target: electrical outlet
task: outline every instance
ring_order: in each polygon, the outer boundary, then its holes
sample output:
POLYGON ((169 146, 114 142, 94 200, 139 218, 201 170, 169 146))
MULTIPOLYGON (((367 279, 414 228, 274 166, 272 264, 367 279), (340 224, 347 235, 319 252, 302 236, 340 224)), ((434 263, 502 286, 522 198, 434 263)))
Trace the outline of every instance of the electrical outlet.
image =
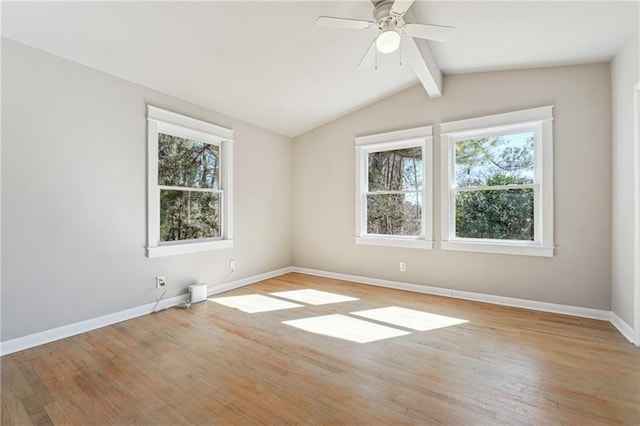
POLYGON ((165 276, 157 276, 156 279, 156 288, 165 288, 166 284, 165 276))
POLYGON ((229 263, 229 269, 232 271, 234 271, 236 266, 236 260, 234 259, 235 260, 230 260, 229 263))
POLYGON ((399 266, 400 272, 406 272, 406 263, 404 262, 400 262, 399 266))

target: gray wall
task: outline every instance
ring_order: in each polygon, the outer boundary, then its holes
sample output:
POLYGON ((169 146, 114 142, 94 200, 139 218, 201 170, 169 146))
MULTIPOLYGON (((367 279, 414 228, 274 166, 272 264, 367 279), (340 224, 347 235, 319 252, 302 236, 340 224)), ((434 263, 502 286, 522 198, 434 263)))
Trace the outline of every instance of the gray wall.
MULTIPOLYGON (((609 63, 600 64, 446 76, 443 98, 429 100, 422 87, 416 86, 298 137, 294 139, 294 200, 293 210, 294 265, 342 273, 525 299, 609 310, 611 303, 611 91, 609 63), (440 251, 437 241, 433 250, 423 250, 354 245, 354 136, 363 135, 554 104, 555 230, 556 256, 548 258, 440 251), (399 261, 407 262, 407 273, 399 273, 399 261)), ((440 149, 438 136, 434 137, 435 180, 434 240, 438 241, 440 234, 440 149)))
POLYGON ((634 290, 633 286, 634 256, 640 256, 640 253, 634 253, 633 231, 634 227, 633 205, 634 195, 634 174, 633 170, 634 140, 633 118, 634 110, 633 92, 634 84, 639 81, 639 48, 637 34, 616 56, 612 63, 612 88, 613 142, 612 146, 613 178, 612 209, 613 213, 612 242, 612 311, 630 326, 633 327, 633 306, 634 290))
POLYGON ((153 302, 159 294, 155 287, 155 275, 167 275, 169 297, 183 293, 188 285, 197 282, 213 283, 226 274, 229 259, 237 259, 237 270, 228 280, 238 279, 291 265, 291 139, 11 41, 2 39, 2 341, 153 302), (235 247, 231 249, 151 259, 145 257, 146 213, 146 103, 235 129, 235 247))
POLYGON ((158 295, 153 283, 155 275, 166 275, 169 283, 168 298, 182 293, 189 284, 202 281, 212 283, 225 276, 229 259, 237 259, 237 270, 229 279, 238 279, 291 265, 461 290, 603 309, 612 309, 631 325, 632 307, 627 234, 630 168, 632 142, 627 113, 633 101, 625 87, 637 76, 637 45, 626 48, 613 62, 614 162, 612 194, 611 119, 612 98, 610 64, 602 64, 449 76, 445 78, 445 97, 431 100, 418 85, 296 138, 292 147, 291 139, 5 39, 2 40, 2 341, 153 302, 158 295), (556 257, 543 258, 440 251, 439 246, 439 138, 434 139, 435 176, 434 250, 421 250, 354 245, 354 136, 368 134, 554 104, 556 257), (146 130, 145 107, 147 103, 235 129, 235 247, 231 249, 153 259, 144 257, 146 222, 146 130), (614 232, 611 236, 611 199, 614 203, 614 232), (399 261, 407 262, 407 273, 398 272, 399 261))

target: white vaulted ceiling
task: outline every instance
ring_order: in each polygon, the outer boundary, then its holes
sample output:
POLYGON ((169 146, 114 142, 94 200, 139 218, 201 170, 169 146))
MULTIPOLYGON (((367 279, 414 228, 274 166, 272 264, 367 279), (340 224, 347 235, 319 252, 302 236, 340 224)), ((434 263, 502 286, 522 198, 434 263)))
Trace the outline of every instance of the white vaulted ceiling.
MULTIPOLYGON (((377 32, 371 31, 316 28, 315 19, 321 15, 370 19, 372 7, 370 0, 348 2, 307 1, 157 2, 2 2, 2 35, 8 38, 289 136, 295 136, 370 103, 417 83, 418 79, 410 66, 396 66, 397 58, 385 58, 378 70, 358 70, 357 64, 377 32)), ((417 2, 412 6, 419 22, 455 26, 457 30, 452 40, 446 43, 430 42, 430 48, 444 74, 609 61, 638 28, 638 2, 482 2, 417 2)))

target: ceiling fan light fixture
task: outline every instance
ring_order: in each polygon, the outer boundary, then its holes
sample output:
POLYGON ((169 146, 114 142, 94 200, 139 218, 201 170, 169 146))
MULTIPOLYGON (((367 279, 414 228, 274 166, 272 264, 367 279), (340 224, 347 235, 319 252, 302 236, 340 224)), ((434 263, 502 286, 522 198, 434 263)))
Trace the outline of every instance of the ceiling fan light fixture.
POLYGON ((394 30, 390 29, 382 32, 376 39, 376 47, 380 53, 391 53, 398 49, 400 45, 401 36, 394 30))

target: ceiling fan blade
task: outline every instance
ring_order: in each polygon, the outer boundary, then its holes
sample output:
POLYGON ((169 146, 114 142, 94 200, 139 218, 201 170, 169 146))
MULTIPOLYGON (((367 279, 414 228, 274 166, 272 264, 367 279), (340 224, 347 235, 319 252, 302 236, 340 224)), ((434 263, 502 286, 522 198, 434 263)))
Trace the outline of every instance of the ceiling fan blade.
POLYGON ((421 24, 405 24, 400 29, 402 34, 424 39, 442 42, 448 41, 453 35, 456 27, 421 24))
POLYGON ((358 65, 358 69, 364 69, 371 68, 374 64, 375 60, 376 48, 376 42, 377 38, 373 40, 373 41, 363 56, 361 60, 358 65))
POLYGON ((395 16, 400 16, 404 15, 414 2, 416 0, 395 0, 391 8, 391 14, 395 16))
POLYGON ((316 19, 316 25, 320 27, 338 28, 355 29, 369 29, 374 27, 373 22, 367 21, 333 17, 321 16, 316 19))

